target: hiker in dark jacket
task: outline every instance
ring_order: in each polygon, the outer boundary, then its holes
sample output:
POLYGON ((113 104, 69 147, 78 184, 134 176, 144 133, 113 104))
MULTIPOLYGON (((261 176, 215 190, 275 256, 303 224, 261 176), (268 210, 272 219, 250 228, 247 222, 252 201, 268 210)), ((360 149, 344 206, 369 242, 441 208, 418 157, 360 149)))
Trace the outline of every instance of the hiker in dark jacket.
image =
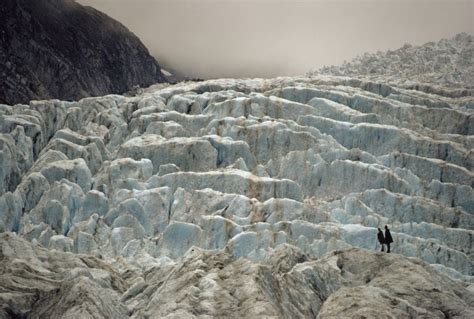
POLYGON ((385 243, 387 246, 387 253, 390 253, 390 244, 393 243, 393 239, 391 235, 390 231, 387 225, 385 225, 385 243))
POLYGON ((381 250, 383 253, 384 249, 385 240, 383 232, 379 227, 378 230, 377 236, 378 240, 381 245, 381 250))

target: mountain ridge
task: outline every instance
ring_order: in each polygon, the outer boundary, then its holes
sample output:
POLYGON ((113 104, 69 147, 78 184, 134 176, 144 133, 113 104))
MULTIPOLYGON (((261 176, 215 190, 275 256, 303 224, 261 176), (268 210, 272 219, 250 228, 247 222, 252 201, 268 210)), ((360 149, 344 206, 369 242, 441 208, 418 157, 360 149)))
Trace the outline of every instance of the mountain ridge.
POLYGON ((5 0, 0 9, 0 18, 4 21, 0 37, 0 82, 2 86, 0 93, 0 103, 12 104, 27 103, 31 100, 49 99, 76 100, 84 97, 127 92, 135 86, 147 86, 159 82, 165 82, 166 78, 161 72, 160 66, 137 37, 120 23, 91 7, 81 5, 72 0, 5 0))

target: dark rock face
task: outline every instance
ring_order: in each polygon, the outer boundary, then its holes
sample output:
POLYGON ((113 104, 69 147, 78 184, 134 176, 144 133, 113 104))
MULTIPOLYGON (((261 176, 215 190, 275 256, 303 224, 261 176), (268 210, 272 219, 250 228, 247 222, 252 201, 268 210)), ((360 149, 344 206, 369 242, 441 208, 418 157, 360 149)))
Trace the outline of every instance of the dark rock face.
POLYGON ((90 7, 85 7, 71 0, 3 0, 0 9, 0 96, 0 102, 9 104, 26 103, 33 99, 45 99, 56 98, 66 100, 75 100, 83 97, 126 92, 136 85, 143 86, 166 81, 159 65, 139 39, 124 26, 106 15, 90 7))

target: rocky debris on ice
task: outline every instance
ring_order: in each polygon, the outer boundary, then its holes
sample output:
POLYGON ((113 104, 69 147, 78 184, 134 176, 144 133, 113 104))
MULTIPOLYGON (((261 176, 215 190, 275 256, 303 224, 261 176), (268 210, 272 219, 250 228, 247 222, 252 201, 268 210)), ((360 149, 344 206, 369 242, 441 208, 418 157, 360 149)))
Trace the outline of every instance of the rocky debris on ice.
POLYGON ((59 252, 63 250, 61 240, 54 239, 53 250, 47 250, 37 245, 32 245, 8 233, 0 234, 0 263, 1 273, 0 278, 2 289, 0 293, 0 317, 67 317, 84 318, 92 316, 96 318, 123 318, 127 316, 127 308, 120 301, 121 294, 126 291, 127 283, 121 277, 119 271, 96 257, 59 252))
POLYGON ((145 255, 135 256, 140 261, 142 268, 131 264, 111 263, 98 257, 62 252, 61 241, 54 238, 55 244, 50 251, 37 244, 32 244, 10 233, 0 234, 0 282, 2 286, 0 293, 0 316, 5 317, 65 317, 124 318, 199 317, 203 316, 220 317, 253 317, 257 316, 334 318, 358 316, 371 317, 423 317, 438 318, 451 317, 468 318, 474 316, 474 294, 461 282, 450 279, 419 259, 359 249, 332 252, 317 260, 310 258, 295 246, 284 244, 277 247, 260 262, 252 262, 245 258, 235 259, 225 249, 218 251, 190 247, 181 259, 174 261, 165 258, 151 259, 145 255))

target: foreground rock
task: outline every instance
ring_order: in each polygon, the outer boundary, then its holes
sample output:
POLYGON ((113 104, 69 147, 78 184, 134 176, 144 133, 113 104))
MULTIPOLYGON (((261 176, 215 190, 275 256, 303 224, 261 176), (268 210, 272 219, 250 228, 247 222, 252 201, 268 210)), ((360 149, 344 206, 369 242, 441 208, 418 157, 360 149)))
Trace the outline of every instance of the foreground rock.
POLYGON ((84 318, 124 318, 127 314, 126 307, 120 303, 120 296, 127 289, 127 284, 120 276, 119 272, 105 262, 95 257, 75 255, 46 250, 26 242, 10 234, 0 234, 0 278, 2 289, 0 293, 0 316, 4 318, 29 317, 37 318, 48 317, 63 318, 67 317, 84 318))
MULTIPOLYGON (((319 260, 310 260, 300 249, 284 244, 274 251, 261 263, 254 263, 244 257, 235 261, 227 251, 207 251, 192 247, 181 259, 175 261, 160 259, 139 267, 118 263, 112 264, 96 257, 47 250, 27 242, 11 234, 0 234, 0 282, 2 286, 0 293, 0 316, 5 317, 30 317, 123 318, 129 316, 133 318, 189 317, 253 317, 257 316, 338 318, 343 317, 391 317, 468 318, 474 316, 474 294, 461 283, 449 279, 418 259, 404 257, 397 254, 386 254, 358 249, 330 253, 319 260)), ((137 256, 137 261, 143 261, 147 256, 137 256)))

